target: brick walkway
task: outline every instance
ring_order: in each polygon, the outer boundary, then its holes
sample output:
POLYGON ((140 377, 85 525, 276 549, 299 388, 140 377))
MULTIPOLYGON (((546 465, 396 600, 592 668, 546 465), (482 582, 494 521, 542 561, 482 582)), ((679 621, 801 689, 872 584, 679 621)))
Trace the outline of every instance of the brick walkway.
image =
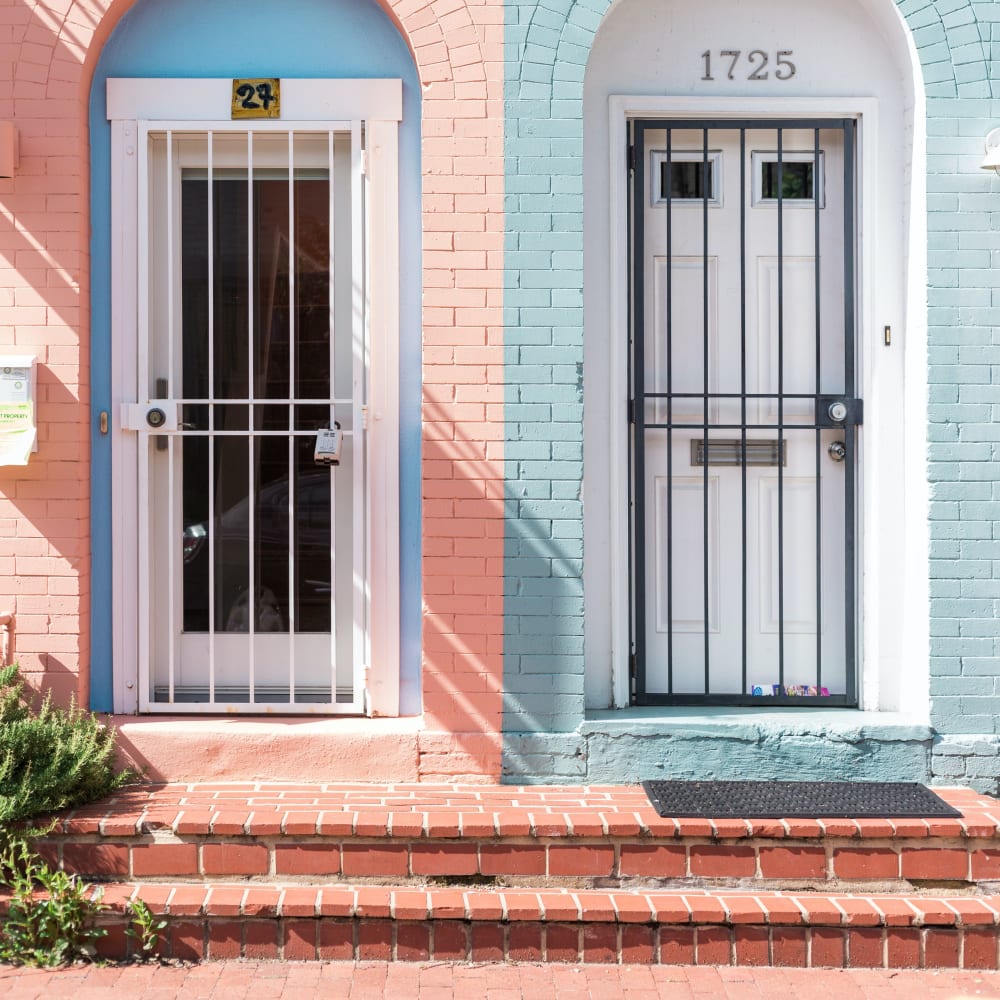
POLYGON ((881 1000, 900 996, 913 1000, 972 1000, 976 998, 1000 998, 1000 973, 941 971, 827 970, 618 966, 502 965, 469 965, 453 963, 284 963, 218 962, 182 967, 83 967, 54 971, 0 968, 0 994, 7 1000, 168 1000, 172 998, 216 1000, 311 1000, 315 998, 400 998, 404 1000, 565 1000, 653 1000, 662 996, 674 1000, 771 1000, 789 998, 808 1000, 881 1000))

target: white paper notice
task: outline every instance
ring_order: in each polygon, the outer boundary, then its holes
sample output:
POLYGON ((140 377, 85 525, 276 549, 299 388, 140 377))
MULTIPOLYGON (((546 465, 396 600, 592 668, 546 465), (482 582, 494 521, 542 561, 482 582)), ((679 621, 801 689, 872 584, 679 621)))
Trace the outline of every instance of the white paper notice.
POLYGON ((0 367, 0 404, 24 402, 30 401, 31 397, 30 390, 30 379, 31 369, 23 366, 13 366, 5 365, 0 367))
POLYGON ((35 441, 36 431, 33 415, 33 404, 29 402, 0 402, 0 466, 27 465, 35 441))

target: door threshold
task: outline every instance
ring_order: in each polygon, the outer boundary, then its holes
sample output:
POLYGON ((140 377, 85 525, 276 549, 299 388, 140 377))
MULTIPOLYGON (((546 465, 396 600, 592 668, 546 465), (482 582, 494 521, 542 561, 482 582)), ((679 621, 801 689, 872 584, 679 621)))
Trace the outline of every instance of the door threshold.
POLYGON ((145 780, 160 782, 285 780, 302 782, 371 781, 418 781, 419 735, 423 728, 423 717, 390 718, 295 716, 165 716, 118 716, 105 717, 117 730, 119 761, 136 769, 145 780))
POLYGON ((928 740, 936 733, 925 717, 907 713, 866 711, 857 709, 836 709, 781 707, 670 706, 646 706, 615 710, 589 710, 578 731, 583 735, 599 734, 616 735, 660 735, 675 732, 703 732, 708 735, 743 736, 770 735, 782 733, 823 734, 855 738, 871 736, 901 740, 928 740))

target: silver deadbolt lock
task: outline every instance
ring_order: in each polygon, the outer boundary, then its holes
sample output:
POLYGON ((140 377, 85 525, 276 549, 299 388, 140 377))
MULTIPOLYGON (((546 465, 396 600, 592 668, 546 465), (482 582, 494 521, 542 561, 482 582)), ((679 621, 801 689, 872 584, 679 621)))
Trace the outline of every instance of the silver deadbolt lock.
POLYGON ((836 441, 831 443, 828 449, 828 454, 833 461, 839 463, 844 461, 846 457, 846 447, 844 442, 840 441, 836 441))
POLYGON ((153 407, 146 412, 146 420, 149 426, 153 428, 158 428, 163 426, 166 422, 166 413, 161 408, 153 407))
POLYGON ((830 420, 836 423, 842 423, 848 415, 848 407, 843 401, 835 400, 829 404, 827 412, 830 420))

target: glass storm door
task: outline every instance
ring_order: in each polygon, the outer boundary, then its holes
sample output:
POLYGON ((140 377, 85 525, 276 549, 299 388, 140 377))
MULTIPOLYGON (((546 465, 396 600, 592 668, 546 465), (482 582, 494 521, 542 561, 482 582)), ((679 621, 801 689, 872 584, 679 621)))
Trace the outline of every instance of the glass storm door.
POLYGON ((330 131, 220 126, 210 131, 139 125, 139 385, 150 402, 136 406, 135 429, 140 431, 139 507, 140 563, 140 703, 142 710, 361 711, 366 616, 364 403, 366 382, 364 220, 360 122, 330 131), (313 461, 318 429, 338 427, 343 435, 338 466, 313 461))
POLYGON ((638 121, 632 122, 634 327, 631 368, 633 638, 635 700, 643 704, 855 705, 856 462, 861 403, 855 396, 854 317, 854 121, 811 121, 638 121))

